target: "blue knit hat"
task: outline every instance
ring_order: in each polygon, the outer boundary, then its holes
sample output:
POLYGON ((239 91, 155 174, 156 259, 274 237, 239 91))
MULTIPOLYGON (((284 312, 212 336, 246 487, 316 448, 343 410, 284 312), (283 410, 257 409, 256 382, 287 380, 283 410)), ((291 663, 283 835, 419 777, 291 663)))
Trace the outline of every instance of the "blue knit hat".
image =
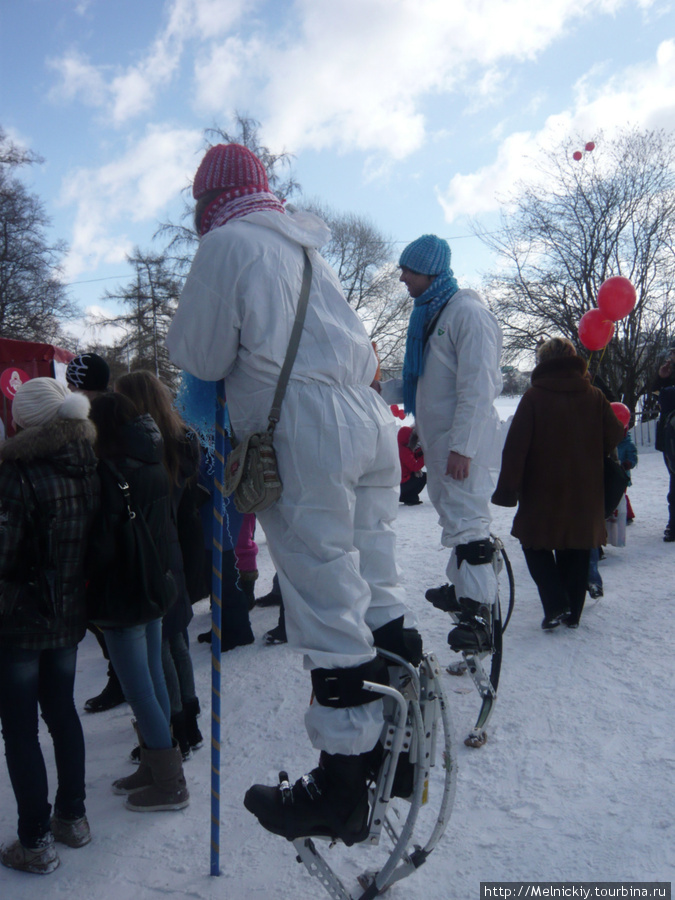
POLYGON ((434 235, 424 235, 408 245, 401 254, 398 265, 420 274, 429 275, 438 275, 450 269, 451 253, 448 243, 444 240, 434 235))

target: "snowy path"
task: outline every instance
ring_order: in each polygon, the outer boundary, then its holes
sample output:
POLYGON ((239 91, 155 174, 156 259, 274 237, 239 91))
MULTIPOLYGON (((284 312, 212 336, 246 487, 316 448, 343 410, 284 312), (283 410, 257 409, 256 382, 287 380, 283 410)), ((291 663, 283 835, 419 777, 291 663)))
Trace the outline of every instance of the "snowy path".
MULTIPOLYGON (((637 516, 624 549, 609 548, 601 566, 606 596, 586 611, 579 630, 542 633, 540 605, 517 543, 509 535, 512 511, 495 508, 494 531, 505 540, 517 580, 516 610, 506 635, 500 694, 486 747, 474 751, 460 744, 478 714, 478 697, 468 680, 446 677, 459 744, 458 790, 453 816, 443 841, 423 868, 386 894, 393 900, 478 900, 480 881, 501 880, 671 880, 675 871, 673 677, 675 544, 664 544, 666 472, 660 455, 643 448, 630 494, 637 516)), ((94 841, 83 850, 60 849, 62 866, 47 879, 0 870, 1 900, 33 900, 47 889, 50 899, 143 900, 174 897, 237 900, 319 900, 328 894, 295 861, 292 845, 263 831, 241 805, 245 790, 254 781, 275 781, 278 769, 286 766, 294 779, 316 763, 301 721, 311 686, 299 658, 286 647, 264 647, 258 638, 276 622, 276 610, 254 610, 251 617, 257 642, 223 657, 222 878, 209 877, 209 750, 205 746, 185 765, 193 802, 183 813, 133 814, 109 791, 112 778, 133 771, 125 760, 133 742, 127 706, 99 715, 81 715, 87 743, 87 803, 94 841)), ((427 499, 421 507, 401 508, 397 524, 402 578, 428 644, 445 664, 451 655, 445 642, 450 620, 423 600, 424 590, 443 581, 447 553, 441 550, 435 513, 427 499)), ((105 683, 105 666, 94 640, 87 636, 80 649, 76 690, 78 708, 105 683)), ((210 655, 195 635, 208 627, 208 603, 201 601, 190 629, 199 694, 205 711, 209 709, 210 655)), ((0 768, 0 841, 7 842, 15 836, 15 805, 4 764, 0 768)), ((369 847, 342 851, 347 880, 370 865, 369 847)), ((273 573, 261 534, 259 595, 267 591, 273 573)), ((44 740, 52 785, 51 746, 44 740)), ((202 729, 209 729, 209 715, 202 716, 202 729)))

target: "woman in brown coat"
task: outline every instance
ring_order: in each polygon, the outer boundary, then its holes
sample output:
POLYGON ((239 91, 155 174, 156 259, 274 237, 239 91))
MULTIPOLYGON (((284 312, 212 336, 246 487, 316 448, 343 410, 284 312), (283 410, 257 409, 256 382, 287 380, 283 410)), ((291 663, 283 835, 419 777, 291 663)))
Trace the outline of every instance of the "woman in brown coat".
POLYGON ((623 436, 623 428, 601 391, 590 384, 584 360, 577 356, 573 344, 565 338, 554 338, 544 343, 537 352, 537 365, 532 374, 532 386, 523 396, 512 421, 503 450, 501 473, 491 502, 503 506, 518 506, 511 533, 520 540, 530 573, 537 586, 544 611, 543 629, 551 630, 563 622, 573 628, 578 626, 585 599, 590 549, 606 542, 604 511, 603 458, 613 450, 623 436))

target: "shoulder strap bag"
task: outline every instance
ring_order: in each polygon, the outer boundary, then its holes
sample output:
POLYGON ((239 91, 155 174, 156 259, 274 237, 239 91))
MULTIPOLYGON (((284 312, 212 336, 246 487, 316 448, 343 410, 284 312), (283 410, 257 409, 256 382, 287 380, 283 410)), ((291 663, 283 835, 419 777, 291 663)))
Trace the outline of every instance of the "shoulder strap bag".
POLYGON ((176 599, 177 593, 175 582, 168 566, 163 563, 151 532, 140 508, 134 503, 127 480, 110 460, 101 460, 99 471, 101 479, 101 513, 90 544, 91 576, 87 586, 87 609, 89 621, 101 627, 122 627, 146 623, 163 616, 176 599))
POLYGON ((228 455, 225 467, 224 482, 224 496, 233 496, 235 507, 241 513, 257 513, 268 508, 276 502, 281 495, 282 487, 276 456, 273 445, 273 434, 280 417, 281 407, 299 344, 304 323, 312 277, 312 266, 307 251, 304 247, 304 271, 299 301, 293 328, 268 419, 267 431, 249 433, 228 455))

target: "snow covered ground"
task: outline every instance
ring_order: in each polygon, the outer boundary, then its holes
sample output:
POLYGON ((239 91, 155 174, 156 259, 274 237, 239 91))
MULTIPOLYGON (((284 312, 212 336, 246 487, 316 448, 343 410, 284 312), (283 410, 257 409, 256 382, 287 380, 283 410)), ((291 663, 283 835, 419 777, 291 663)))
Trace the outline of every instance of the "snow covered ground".
MULTIPOLYGON (((516 608, 504 640, 504 660, 498 700, 485 747, 471 750, 461 743, 478 715, 479 698, 468 679, 444 676, 457 736, 459 778, 454 810, 444 838, 423 867, 385 895, 394 900, 478 900, 480 881, 671 881, 675 870, 673 703, 673 584, 675 545, 661 541, 666 519, 667 476, 661 455, 645 445, 629 493, 637 516, 624 549, 609 548, 601 568, 606 596, 589 602, 578 631, 541 632, 541 607, 517 542, 509 534, 513 511, 494 507, 494 532, 504 539, 516 576, 516 608)), ((179 813, 134 814, 109 789, 113 778, 133 771, 127 758, 133 739, 128 706, 82 718, 87 744, 87 805, 94 841, 79 851, 60 846, 61 867, 47 879, 0 869, 1 900, 33 900, 46 890, 51 900, 74 897, 101 900, 148 900, 171 897, 240 900, 317 900, 329 894, 296 862, 292 845, 264 831, 241 804, 246 788, 255 781, 274 783, 281 767, 295 778, 315 765, 317 753, 310 747, 302 721, 311 685, 298 657, 287 646, 263 647, 262 634, 276 623, 276 610, 255 609, 251 615, 256 644, 223 655, 222 672, 221 878, 209 876, 210 804, 210 751, 206 745, 185 765, 192 799, 189 808, 179 813)), ((424 601, 424 589, 443 583, 447 552, 440 547, 436 514, 423 493, 424 505, 401 509, 396 523, 402 579, 428 645, 445 665, 452 656, 445 642, 451 620, 424 601)), ((200 602, 190 629, 198 688, 203 710, 202 731, 209 729, 210 653, 195 637, 209 626, 208 601, 200 602)), ((76 699, 79 708, 105 684, 105 664, 94 640, 87 636, 79 653, 76 699)), ((327 853, 351 891, 358 873, 378 863, 378 850, 358 846, 327 853)), ((15 838, 16 809, 5 766, 0 766, 0 842, 15 838)), ((268 591, 273 573, 263 534, 259 533, 259 595, 268 591)), ((51 785, 55 782, 50 741, 44 733, 51 785)), ((515 404, 502 401, 504 419, 515 404)))

